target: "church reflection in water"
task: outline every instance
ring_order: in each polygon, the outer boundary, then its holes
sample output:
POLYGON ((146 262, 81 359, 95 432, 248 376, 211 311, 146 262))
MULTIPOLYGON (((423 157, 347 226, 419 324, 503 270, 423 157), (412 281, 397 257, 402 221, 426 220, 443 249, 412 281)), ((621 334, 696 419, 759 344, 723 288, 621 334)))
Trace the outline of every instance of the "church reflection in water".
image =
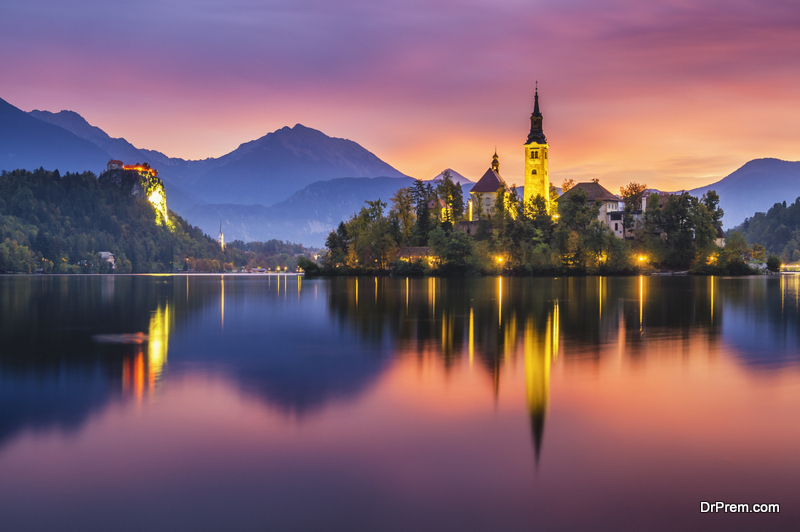
POLYGON ((691 351, 698 355, 712 352, 721 335, 721 306, 716 295, 716 280, 712 278, 671 280, 644 277, 628 278, 582 278, 534 279, 502 278, 469 280, 365 278, 332 280, 328 303, 333 314, 364 339, 380 343, 389 338, 398 356, 415 356, 423 362, 433 358, 448 371, 464 363, 487 375, 487 383, 496 399, 500 395, 503 382, 521 368, 525 376, 525 394, 536 459, 540 456, 550 396, 550 373, 556 363, 594 367, 609 362, 618 364, 617 356, 636 364, 648 351, 655 357, 691 351))
POLYGON ((244 391, 298 420, 336 401, 351 401, 388 373, 398 359, 434 365, 448 375, 467 371, 496 403, 508 393, 519 407, 525 401, 536 459, 542 454, 551 395, 551 373, 566 368, 594 371, 611 366, 644 367, 650 360, 666 358, 676 365, 714 355, 722 343, 751 371, 797 363, 800 350, 800 276, 757 279, 627 277, 623 278, 565 278, 399 279, 380 277, 305 279, 285 276, 243 277, 185 277, 0 277, 0 394, 9 399, 0 403, 0 443, 27 427, 79 426, 90 414, 115 399, 143 401, 166 377, 168 353, 171 365, 211 364, 244 391), (142 334, 139 343, 104 344, 93 340, 97 335, 132 334, 142 334))

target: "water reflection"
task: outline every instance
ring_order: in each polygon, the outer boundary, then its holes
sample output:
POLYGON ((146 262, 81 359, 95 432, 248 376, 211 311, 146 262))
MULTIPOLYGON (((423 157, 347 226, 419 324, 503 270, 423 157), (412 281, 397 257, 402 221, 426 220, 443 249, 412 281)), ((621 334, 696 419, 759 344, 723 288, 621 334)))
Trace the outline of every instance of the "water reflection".
POLYGON ((674 357, 685 364, 695 357, 713 357, 723 343, 754 371, 798 364, 800 300, 800 277, 741 279, 709 278, 595 278, 442 280, 438 279, 344 278, 303 282, 299 277, 280 275, 257 279, 233 276, 171 276, 2 277, 0 296, 0 390, 4 395, 0 441, 29 426, 57 425, 61 418, 73 426, 109 401, 131 397, 140 402, 163 382, 169 351, 179 373, 204 366, 232 378, 245 393, 251 393, 288 414, 302 418, 334 401, 355 399, 374 383, 394 356, 413 356, 421 363, 441 364, 446 373, 466 362, 470 370, 482 374, 495 402, 501 396, 505 379, 522 370, 535 454, 541 455, 551 369, 561 356, 564 364, 590 367, 610 363, 638 366, 651 357, 674 357), (128 334, 144 332, 148 340, 140 344, 99 344, 91 340, 97 334, 128 334), (64 393, 76 400, 63 401, 64 393))
POLYGON ((159 306, 151 315, 146 340, 136 346, 133 353, 125 353, 122 358, 121 389, 124 395, 130 392, 140 402, 146 393, 151 393, 155 390, 157 382, 161 379, 167 359, 171 316, 169 304, 165 302, 163 307, 159 306), (143 345, 146 345, 147 353, 145 358, 143 345))
MULTIPOLYGON (((47 459, 49 449, 95 475, 97 485, 121 488, 95 464, 98 449, 109 449, 109 464, 158 442, 160 451, 149 473, 155 481, 139 492, 182 499, 187 508, 219 486, 235 490, 236 496, 219 494, 224 505, 244 504, 251 513, 266 501, 278 524, 292 524, 301 510, 313 505, 331 523, 352 524, 357 508, 336 522, 342 506, 368 503, 392 516, 420 512, 418 521, 404 517, 398 528, 434 522, 438 528, 526 528, 534 517, 548 530, 565 519, 564 501, 596 509, 586 515, 600 515, 620 500, 670 497, 670 512, 702 497, 724 497, 726 486, 768 485, 782 473, 796 479, 797 463, 788 461, 800 437, 786 414, 795 412, 800 338, 800 277, 737 279, 714 278, 400 279, 368 277, 310 281, 291 276, 228 276, 0 277, 0 460, 7 482, 0 481, 0 495, 25 498, 15 486, 29 478, 36 501, 51 481, 50 471, 32 466, 9 472, 10 465, 31 456, 34 464, 47 459), (61 448, 53 430, 82 436, 61 448), (425 521, 453 503, 448 519, 425 521), (209 475, 208 484, 195 489, 194 475, 209 475), (96 342, 98 334, 132 341, 96 342), (657 496, 640 490, 647 483, 657 496), (73 458, 81 450, 86 462, 73 458)), ((590 529, 597 523, 576 517, 566 529, 590 529)), ((160 507, 166 522, 176 522, 174 508, 160 507)), ((380 519, 359 528, 383 529, 380 519)), ((130 479, 134 470, 122 470, 118 478, 130 479)), ((14 505, 0 502, 0 514, 14 505)))

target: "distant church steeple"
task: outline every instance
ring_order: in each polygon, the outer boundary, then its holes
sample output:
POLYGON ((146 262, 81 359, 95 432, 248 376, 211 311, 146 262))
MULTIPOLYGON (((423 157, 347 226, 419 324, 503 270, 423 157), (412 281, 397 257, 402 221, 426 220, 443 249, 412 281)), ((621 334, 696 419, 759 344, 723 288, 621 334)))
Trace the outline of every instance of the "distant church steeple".
POLYGON ((548 154, 549 146, 542 127, 543 117, 539 106, 538 81, 535 92, 534 108, 530 118, 531 126, 529 134, 524 145, 525 155, 524 200, 526 205, 539 195, 543 197, 548 213, 551 209, 549 196, 550 194, 550 185, 548 171, 548 154))
POLYGON ((546 138, 543 132, 543 117, 539 108, 538 83, 535 93, 535 98, 534 109, 531 115, 531 128, 525 144, 530 144, 531 142, 535 142, 539 144, 546 144, 547 142, 546 138))
POLYGON ((499 161, 498 156, 496 150, 493 156, 493 160, 491 164, 491 167, 493 171, 499 173, 499 161))
POLYGON ((224 251, 225 247, 224 241, 224 237, 222 229, 222 224, 220 219, 220 226, 218 238, 218 242, 222 250, 224 251))

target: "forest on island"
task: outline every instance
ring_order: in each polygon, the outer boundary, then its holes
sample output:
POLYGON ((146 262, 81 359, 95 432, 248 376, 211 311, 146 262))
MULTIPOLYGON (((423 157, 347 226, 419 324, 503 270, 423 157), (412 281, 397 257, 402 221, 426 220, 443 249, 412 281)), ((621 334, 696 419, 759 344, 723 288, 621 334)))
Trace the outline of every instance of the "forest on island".
POLYGON ((91 172, 63 174, 40 169, 35 171, 17 170, 0 174, 0 273, 111 273, 168 272, 177 270, 216 272, 237 270, 246 267, 282 268, 294 270, 300 255, 310 255, 311 251, 299 245, 278 241, 244 243, 240 241, 230 242, 223 252, 218 243, 171 211, 169 224, 160 224, 155 209, 144 197, 132 194, 130 188, 112 180, 99 179, 91 172), (111 252, 115 258, 115 268, 100 256, 99 252, 111 252))
POLYGON ((468 214, 460 189, 446 174, 436 185, 418 180, 413 186, 401 189, 386 203, 380 199, 369 201, 355 215, 329 234, 320 267, 305 265, 307 272, 326 274, 392 273, 398 275, 470 275, 493 274, 538 275, 627 274, 657 270, 689 271, 702 274, 743 274, 756 273, 745 263, 751 252, 741 234, 731 234, 725 247, 717 247, 717 236, 723 215, 716 192, 710 191, 700 199, 684 193, 670 195, 653 193, 648 196, 645 212, 637 211, 647 193, 647 185, 632 183, 620 190, 624 207, 621 215, 627 239, 617 238, 607 225, 598 220, 601 202, 590 203, 585 192, 579 188, 557 202, 558 195, 551 185, 551 213, 547 212, 547 202, 540 195, 525 202, 515 188, 497 190, 491 209, 483 213, 483 199, 478 195, 473 208, 474 232, 467 234, 460 223, 468 214), (426 257, 405 257, 402 250, 426 246, 430 248, 426 257))

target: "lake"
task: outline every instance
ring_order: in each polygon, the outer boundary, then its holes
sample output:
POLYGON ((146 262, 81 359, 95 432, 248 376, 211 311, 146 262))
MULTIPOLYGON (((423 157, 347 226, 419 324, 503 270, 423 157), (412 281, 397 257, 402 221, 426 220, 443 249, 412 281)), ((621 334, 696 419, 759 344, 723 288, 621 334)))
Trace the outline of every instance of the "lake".
POLYGON ((0 530, 191 530, 195 531, 280 530, 783 530, 800 528, 800 275, 747 278, 694 277, 403 279, 369 277, 322 279, 269 275, 95 276, 0 276, 0 530), (702 502, 780 504, 780 513, 700 512, 702 502))

